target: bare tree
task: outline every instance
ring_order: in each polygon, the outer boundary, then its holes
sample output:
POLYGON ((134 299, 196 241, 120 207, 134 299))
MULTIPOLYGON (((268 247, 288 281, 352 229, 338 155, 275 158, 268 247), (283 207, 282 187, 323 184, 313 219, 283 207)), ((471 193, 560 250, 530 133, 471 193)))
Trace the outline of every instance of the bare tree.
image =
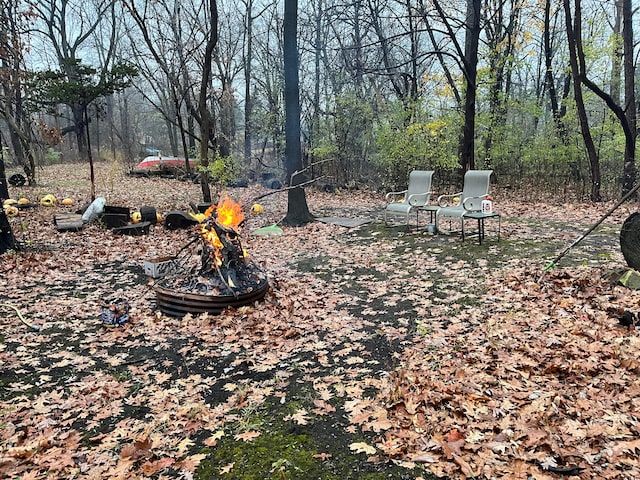
MULTIPOLYGON (((113 66, 117 31, 115 27, 114 0, 97 0, 89 9, 83 0, 47 0, 32 3, 34 11, 38 17, 41 28, 35 29, 46 41, 57 65, 69 84, 81 85, 86 83, 86 67, 90 61, 83 62, 82 55, 88 56, 89 43, 101 23, 109 17, 111 21, 110 38, 107 38, 107 52, 101 65, 95 66, 98 77, 103 78, 113 66)), ((72 114, 71 123, 62 130, 63 135, 73 133, 76 138, 78 150, 81 158, 85 159, 89 157, 87 138, 87 120, 85 99, 69 97, 67 103, 72 114)))
POLYGON ((459 161, 464 171, 465 170, 475 169, 475 119, 476 109, 477 75, 478 52, 480 32, 480 20, 481 0, 467 0, 467 9, 465 37, 465 51, 463 59, 465 80, 464 115, 464 123, 459 152, 459 161))
MULTIPOLYGON (((554 50, 552 42, 552 29, 551 12, 552 0, 546 0, 544 8, 543 46, 545 69, 545 87, 548 93, 550 102, 553 119, 563 143, 567 143, 567 129, 563 119, 566 109, 560 107, 559 97, 556 88, 553 66, 553 54, 554 50)), ((567 74, 565 83, 564 96, 568 95, 571 77, 567 74)))
POLYGON ((635 91, 635 74, 634 51, 633 20, 632 19, 633 13, 632 4, 632 0, 623 0, 623 40, 624 62, 625 90, 625 105, 623 110, 626 112, 625 121, 619 116, 620 121, 625 133, 625 151, 623 177, 623 195, 629 193, 634 187, 636 180, 636 172, 635 151, 637 135, 637 111, 635 91))
POLYGON ((32 127, 30 116, 25 105, 28 93, 25 87, 26 68, 25 64, 24 53, 27 49, 25 38, 29 25, 29 12, 20 9, 20 2, 16 0, 0 0, 0 66, 0 114, 7 122, 10 140, 16 160, 22 166, 30 185, 35 184, 35 173, 36 159, 39 149, 32 127))
POLYGON ((507 121, 507 105, 510 93, 511 83, 511 75, 518 36, 519 26, 522 6, 521 2, 512 0, 508 2, 499 1, 486 2, 485 7, 486 25, 485 29, 488 47, 488 66, 491 77, 489 88, 489 126, 484 142, 484 168, 492 168, 492 149, 495 139, 501 132, 507 121))

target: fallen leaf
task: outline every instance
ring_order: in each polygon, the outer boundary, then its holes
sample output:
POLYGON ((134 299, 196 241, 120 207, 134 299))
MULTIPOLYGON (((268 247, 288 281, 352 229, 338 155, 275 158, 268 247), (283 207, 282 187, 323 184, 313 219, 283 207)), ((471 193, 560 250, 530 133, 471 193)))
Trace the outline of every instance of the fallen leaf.
POLYGON ((307 425, 309 420, 307 416, 308 412, 304 409, 298 409, 294 414, 288 415, 283 418, 286 421, 291 420, 295 422, 296 424, 301 425, 307 425))
POLYGON ((313 458, 317 458, 323 461, 332 458, 332 455, 328 453, 318 453, 320 454, 315 454, 314 453, 313 458))
POLYGON ((241 440, 247 442, 251 441, 261 435, 261 433, 257 431, 248 431, 243 433, 237 434, 233 437, 237 440, 241 440))
POLYGON ((350 450, 351 450, 356 453, 364 453, 368 455, 372 455, 376 453, 376 451, 375 447, 371 446, 364 442, 354 442, 356 443, 351 443, 349 446, 350 450))

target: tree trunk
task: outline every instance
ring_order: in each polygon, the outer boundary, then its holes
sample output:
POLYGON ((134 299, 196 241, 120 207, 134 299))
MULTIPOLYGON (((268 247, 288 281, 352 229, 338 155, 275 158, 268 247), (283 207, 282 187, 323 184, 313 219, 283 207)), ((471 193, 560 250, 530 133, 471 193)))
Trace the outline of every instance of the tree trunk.
POLYGON ((88 108, 85 104, 83 111, 84 115, 84 125, 86 125, 86 146, 87 158, 89 162, 90 170, 90 196, 92 203, 95 199, 96 192, 95 183, 95 178, 93 158, 91 152, 90 136, 89 131, 88 113, 87 112, 88 108))
POLYGON ((573 19, 571 12, 571 6, 569 0, 563 0, 564 4, 567 35, 571 69, 574 87, 574 97, 578 114, 582 134, 589 160, 591 179, 591 190, 590 197, 592 201, 597 202, 601 201, 601 177, 599 160, 589 128, 588 118, 582 94, 582 83, 583 78, 579 66, 579 56, 581 42, 579 38, 581 34, 581 16, 580 0, 575 0, 576 7, 575 20, 575 28, 574 30, 573 19))
POLYGON ((552 0, 546 0, 545 4, 543 42, 544 44, 544 53, 546 70, 545 77, 546 88, 548 92, 551 105, 553 119, 557 130, 561 138, 562 142, 566 145, 568 141, 566 127, 562 118, 562 112, 560 111, 557 93, 556 91, 552 65, 553 55, 553 49, 551 43, 551 17, 550 13, 552 0))
POLYGON ((251 92, 252 78, 253 42, 253 0, 247 0, 246 7, 246 40, 244 66, 245 70, 244 89, 245 95, 244 118, 245 122, 244 137, 244 157, 246 165, 250 165, 252 153, 252 145, 253 123, 252 119, 253 113, 253 108, 251 92))
POLYGON ((73 104, 71 108, 74 123, 73 130, 76 138, 79 157, 80 160, 88 160, 87 140, 86 133, 88 131, 88 117, 85 113, 85 106, 81 104, 73 104), (86 121, 87 125, 84 125, 86 121))
POLYGON ((198 107, 200 118, 200 163, 204 167, 200 177, 200 180, 203 197, 203 202, 208 203, 212 201, 211 193, 209 185, 209 177, 206 168, 209 165, 208 158, 212 127, 213 122, 207 101, 208 97, 208 86, 210 81, 212 65, 212 56, 218 40, 218 30, 217 25, 218 19, 217 0, 209 0, 210 18, 210 30, 205 50, 203 67, 199 97, 199 102, 198 107))
POLYGON ((478 51, 480 31, 480 18, 481 0, 467 0, 467 8, 464 65, 465 72, 464 124, 459 149, 459 163, 464 171, 475 168, 475 159, 474 155, 475 145, 475 125, 477 81, 477 73, 478 51))
POLYGON ((611 77, 609 91, 610 95, 616 103, 620 103, 621 96, 620 94, 623 51, 620 40, 622 39, 623 0, 615 0, 615 16, 612 35, 614 48, 611 57, 611 77))
MULTIPOLYGON (((297 41, 297 0, 285 0, 284 13, 284 71, 285 125, 285 149, 287 184, 291 186, 296 186, 303 182, 302 167, 301 130, 300 119, 299 84, 297 41)), ((305 192, 301 186, 288 190, 288 210, 283 222, 288 225, 299 226, 314 220, 308 209, 305 192)))
POLYGON ((18 246, 12 231, 11 226, 5 213, 4 209, 0 209, 0 255, 10 250, 16 250, 18 246))
MULTIPOLYGON (((7 217, 3 208, 0 208, 0 254, 4 253, 8 250, 13 250, 17 248, 17 243, 14 238, 12 230, 7 217)), ((3 149, 1 138, 0 139, 0 200, 10 198, 9 195, 6 177, 3 149)))
POLYGON ((624 196, 633 189, 636 181, 636 174, 635 153, 637 134, 637 110, 635 92, 634 42, 632 24, 632 0, 623 0, 623 44, 624 66, 625 88, 625 104, 626 118, 628 126, 628 131, 625 131, 625 143, 623 181, 623 187, 622 192, 624 196))

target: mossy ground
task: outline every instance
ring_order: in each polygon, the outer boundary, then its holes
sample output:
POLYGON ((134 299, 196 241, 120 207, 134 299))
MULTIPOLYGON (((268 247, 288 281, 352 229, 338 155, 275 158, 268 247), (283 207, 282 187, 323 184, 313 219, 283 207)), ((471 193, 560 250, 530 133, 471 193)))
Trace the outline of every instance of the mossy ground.
POLYGON ((221 438, 213 449, 202 449, 209 457, 199 465, 195 478, 204 479, 239 480, 279 479, 296 480, 355 480, 410 479, 421 475, 425 478, 430 478, 421 468, 407 469, 389 462, 366 462, 366 454, 355 454, 348 449, 351 442, 366 441, 362 436, 346 434, 344 421, 332 417, 325 420, 316 420, 306 425, 299 425, 294 422, 281 420, 292 407, 313 407, 303 401, 294 401, 286 405, 269 403, 250 413, 250 418, 245 418, 260 432, 260 436, 248 442, 237 441, 231 434, 221 438))

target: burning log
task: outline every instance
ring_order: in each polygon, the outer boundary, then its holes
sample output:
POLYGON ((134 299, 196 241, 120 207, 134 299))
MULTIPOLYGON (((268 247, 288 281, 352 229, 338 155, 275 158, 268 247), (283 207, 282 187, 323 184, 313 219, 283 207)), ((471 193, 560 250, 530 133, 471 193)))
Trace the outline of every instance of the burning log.
POLYGON ((235 295, 238 293, 234 290, 238 283, 238 275, 243 274, 243 270, 247 268, 247 262, 245 252, 241 244, 239 235, 234 229, 226 227, 215 220, 208 220, 202 228, 203 236, 211 241, 205 243, 202 253, 201 270, 201 274, 206 274, 212 270, 216 271, 227 288, 235 295))
POLYGON ((204 273, 216 268, 233 269, 240 269, 246 266, 246 256, 241 244, 238 232, 221 224, 214 220, 208 220, 202 227, 203 236, 207 239, 215 238, 215 240, 205 242, 202 254, 202 267, 201 272, 204 273), (211 234, 215 233, 215 237, 211 234))

